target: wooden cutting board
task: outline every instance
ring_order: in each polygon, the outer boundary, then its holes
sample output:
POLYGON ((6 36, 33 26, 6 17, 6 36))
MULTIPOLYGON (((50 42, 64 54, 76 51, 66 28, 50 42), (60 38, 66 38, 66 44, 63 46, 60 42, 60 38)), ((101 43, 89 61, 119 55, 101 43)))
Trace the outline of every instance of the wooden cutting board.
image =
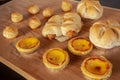
MULTIPOLYGON (((12 0, 12 1, 4 5, 0 6, 0 61, 12 69, 20 74, 27 79, 32 80, 38 79, 39 80, 85 80, 85 79, 82 74, 80 68, 81 63, 86 57, 94 55, 103 56, 104 56, 112 62, 113 66, 113 72, 110 78, 110 80, 119 80, 120 78, 120 47, 117 47, 109 50, 105 50, 99 49, 95 47, 94 48, 90 54, 83 56, 76 56, 72 55, 69 51, 70 58, 70 62, 68 66, 63 70, 56 73, 52 73, 46 68, 42 62, 42 56, 44 52, 48 49, 58 47, 64 49, 68 51, 67 46, 67 41, 65 42, 59 42, 55 40, 50 40, 46 39, 41 35, 41 31, 44 25, 47 20, 42 15, 42 10, 47 7, 50 7, 54 9, 54 14, 63 14, 63 13, 60 7, 61 3, 61 0, 12 0), (34 36, 40 39, 41 43, 41 45, 38 50, 37 50, 29 57, 24 57, 19 54, 16 49, 15 46, 16 41, 21 38, 26 36, 34 36), (28 19, 34 15, 30 15, 27 11, 27 7, 32 4, 35 4, 39 6, 40 8, 40 13, 36 15, 35 16, 39 17, 42 22, 42 26, 40 28, 33 30, 31 30, 28 26, 28 19), (4 38, 2 35, 3 28, 7 25, 11 25, 16 26, 19 30, 20 33, 18 37, 14 39, 9 40, 4 38), (21 13, 24 15, 24 19, 23 21, 19 23, 15 23, 11 22, 10 17, 10 13, 14 11, 16 11, 21 13)), ((102 18, 100 19, 115 19, 120 21, 120 11, 119 9, 115 9, 104 7, 104 13, 102 18)), ((82 37, 88 38, 89 34, 89 29, 93 22, 95 22, 96 21, 84 20, 83 19, 84 25, 80 33, 79 32, 79 36, 84 36, 82 37)), ((71 1, 74 7, 73 6, 73 10, 74 12, 77 4, 77 2, 71 1)))

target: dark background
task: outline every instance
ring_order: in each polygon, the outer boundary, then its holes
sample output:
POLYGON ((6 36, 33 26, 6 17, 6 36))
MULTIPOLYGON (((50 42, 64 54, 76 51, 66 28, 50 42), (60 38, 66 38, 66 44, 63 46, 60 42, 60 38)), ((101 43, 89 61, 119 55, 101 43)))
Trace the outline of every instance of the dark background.
MULTIPOLYGON (((25 78, 24 78, 15 72, 10 69, 6 66, 4 64, 0 63, 0 80, 25 80, 25 78)), ((104 6, 113 7, 111 8, 116 8, 120 9, 120 0, 100 0, 100 3, 104 6)), ((7 2, 12 1, 10 0, 0 0, 0 5, 2 5, 7 2)), ((20 0, 18 0, 18 1, 19 1, 20 0)), ((80 0, 78 0, 78 1, 79 1, 80 0)))

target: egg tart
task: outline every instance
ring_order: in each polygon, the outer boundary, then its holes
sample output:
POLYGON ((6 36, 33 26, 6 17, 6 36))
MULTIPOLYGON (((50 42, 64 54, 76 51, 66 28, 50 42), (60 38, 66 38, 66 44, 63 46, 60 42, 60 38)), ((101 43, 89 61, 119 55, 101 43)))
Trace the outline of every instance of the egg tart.
POLYGON ((67 52, 59 48, 54 48, 47 50, 43 55, 43 62, 47 68, 51 70, 52 72, 61 70, 65 68, 69 62, 69 56, 67 52))
POLYGON ((92 80, 105 80, 109 78, 112 72, 112 65, 106 58, 102 56, 100 57, 93 56, 88 58, 87 58, 82 62, 81 69, 82 73, 84 74, 87 79, 92 80))
POLYGON ((70 52, 76 55, 84 55, 88 53, 92 50, 93 46, 91 42, 88 40, 84 38, 78 37, 74 37, 76 38, 72 38, 72 39, 68 41, 68 48, 70 52))
POLYGON ((16 44, 16 48, 19 52, 24 54, 28 54, 34 51, 39 47, 40 43, 40 42, 37 38, 33 37, 26 37, 24 38, 23 38, 19 40, 18 41, 16 44))

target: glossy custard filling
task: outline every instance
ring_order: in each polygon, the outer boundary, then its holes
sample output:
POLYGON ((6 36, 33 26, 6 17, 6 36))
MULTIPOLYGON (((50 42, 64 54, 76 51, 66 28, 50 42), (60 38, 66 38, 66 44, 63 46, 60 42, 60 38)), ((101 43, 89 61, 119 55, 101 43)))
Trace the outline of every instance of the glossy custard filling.
POLYGON ((32 37, 26 37, 28 38, 24 38, 20 40, 18 44, 19 46, 20 47, 26 49, 34 48, 39 42, 40 41, 36 38, 32 37))
POLYGON ((103 75, 108 71, 109 67, 109 66, 108 62, 102 59, 96 58, 91 58, 87 60, 85 64, 85 67, 87 70, 88 71, 91 73, 98 75, 103 75))
POLYGON ((57 49, 52 49, 54 50, 50 50, 47 54, 47 58, 48 62, 52 63, 50 64, 58 65, 62 65, 64 62, 66 58, 66 56, 64 52, 64 51, 57 49))
POLYGON ((88 40, 80 38, 77 38, 72 41, 72 45, 75 50, 82 51, 86 51, 90 49, 91 45, 91 44, 88 40))

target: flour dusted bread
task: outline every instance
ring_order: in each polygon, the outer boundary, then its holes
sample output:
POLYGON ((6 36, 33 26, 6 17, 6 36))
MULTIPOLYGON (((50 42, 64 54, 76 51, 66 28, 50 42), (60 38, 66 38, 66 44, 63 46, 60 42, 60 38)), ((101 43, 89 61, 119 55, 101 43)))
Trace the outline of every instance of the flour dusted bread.
POLYGON ((103 20, 101 21, 95 22, 90 29, 90 32, 89 37, 92 43, 97 46, 103 48, 108 49, 112 48, 116 46, 120 46, 120 23, 118 21, 112 20, 103 20))
POLYGON ((82 25, 81 19, 79 15, 77 13, 69 12, 70 13, 66 13, 63 15, 56 15, 51 17, 48 21, 48 23, 47 21, 42 31, 42 34, 43 36, 48 38, 51 39, 55 38, 56 39, 59 41, 64 41, 78 34, 78 33, 81 29, 82 25))
POLYGON ((77 7, 77 11, 81 16, 81 17, 89 19, 98 19, 102 16, 103 12, 103 8, 99 2, 99 0, 82 0, 78 3, 77 7))

